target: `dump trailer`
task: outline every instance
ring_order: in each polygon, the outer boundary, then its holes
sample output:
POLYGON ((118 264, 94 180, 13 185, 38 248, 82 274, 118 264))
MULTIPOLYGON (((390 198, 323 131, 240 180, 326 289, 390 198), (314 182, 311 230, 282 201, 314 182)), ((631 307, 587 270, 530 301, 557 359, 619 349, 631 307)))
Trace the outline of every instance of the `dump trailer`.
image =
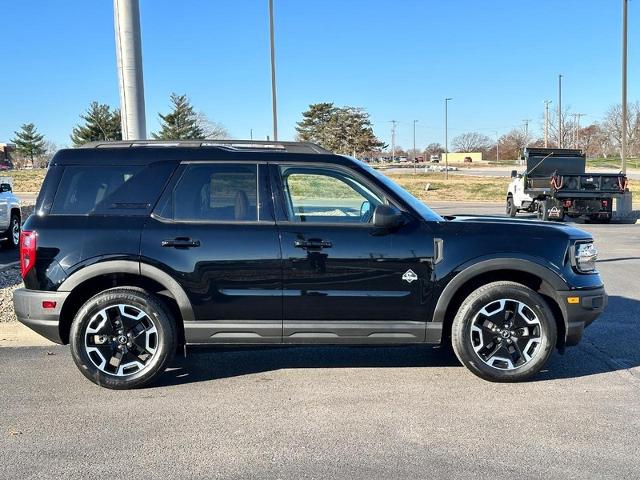
POLYGON ((586 173, 586 156, 581 150, 573 149, 541 148, 525 148, 523 156, 525 171, 519 174, 515 169, 511 173, 512 180, 509 185, 506 202, 507 214, 513 217, 519 212, 537 213, 538 218, 542 220, 562 220, 566 215, 573 218, 584 216, 588 221, 608 223, 611 219, 613 198, 628 190, 628 179, 623 173, 586 173))

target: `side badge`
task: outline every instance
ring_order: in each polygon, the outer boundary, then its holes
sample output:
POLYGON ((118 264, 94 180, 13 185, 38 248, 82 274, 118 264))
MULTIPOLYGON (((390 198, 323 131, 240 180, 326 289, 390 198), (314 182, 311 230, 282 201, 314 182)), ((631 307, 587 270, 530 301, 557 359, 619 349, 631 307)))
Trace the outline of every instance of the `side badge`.
POLYGON ((418 277, 413 270, 409 269, 403 274, 402 279, 403 280, 409 283, 411 283, 416 280, 418 279, 418 277))

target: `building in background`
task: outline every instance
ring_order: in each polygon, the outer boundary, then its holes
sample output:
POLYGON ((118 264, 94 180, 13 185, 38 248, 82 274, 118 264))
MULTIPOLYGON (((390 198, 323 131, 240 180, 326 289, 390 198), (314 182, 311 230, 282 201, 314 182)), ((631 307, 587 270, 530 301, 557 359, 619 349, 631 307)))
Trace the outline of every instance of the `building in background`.
POLYGON ((0 170, 7 170, 13 168, 13 163, 11 153, 16 150, 14 144, 0 142, 0 170))

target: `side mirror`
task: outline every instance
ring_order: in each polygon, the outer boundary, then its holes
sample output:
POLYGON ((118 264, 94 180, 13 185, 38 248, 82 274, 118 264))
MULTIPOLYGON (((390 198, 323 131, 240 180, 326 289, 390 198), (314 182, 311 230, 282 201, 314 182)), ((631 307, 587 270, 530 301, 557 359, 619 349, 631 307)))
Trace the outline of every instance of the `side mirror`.
POLYGON ((395 208, 385 204, 381 204, 374 209, 372 222, 374 226, 388 230, 396 228, 403 224, 403 216, 401 212, 395 208))
POLYGON ((0 193, 9 192, 13 191, 12 190, 11 185, 7 183, 2 183, 4 184, 0 184, 0 193))
POLYGON ((511 173, 511 178, 516 178, 518 176, 517 171, 518 170, 512 170, 511 173))

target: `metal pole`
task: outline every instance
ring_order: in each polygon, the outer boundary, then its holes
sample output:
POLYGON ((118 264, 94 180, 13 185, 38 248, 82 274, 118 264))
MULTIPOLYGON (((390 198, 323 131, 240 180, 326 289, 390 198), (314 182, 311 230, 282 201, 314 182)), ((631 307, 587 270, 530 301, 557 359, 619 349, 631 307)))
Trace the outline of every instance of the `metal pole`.
POLYGON ((548 148, 548 142, 549 120, 549 104, 552 102, 549 100, 545 100, 544 102, 545 106, 544 131, 544 144, 545 148, 548 148))
POLYGON ((494 132, 496 136, 496 163, 499 163, 499 135, 498 131, 494 131, 494 132))
POLYGON ((563 149, 563 140, 562 135, 563 135, 562 112, 562 75, 558 75, 558 147, 563 149))
POLYGON ((623 173, 626 174, 626 160, 627 126, 627 10, 628 0, 622 0, 623 15, 622 16, 622 97, 622 127, 621 150, 621 168, 623 173))
POLYGON ((448 180, 448 102, 453 99, 451 98, 445 98, 445 180, 448 180))
POLYGON ((397 121, 393 120, 391 121, 392 125, 392 135, 391 139, 392 143, 392 153, 391 162, 393 163, 395 160, 395 141, 396 129, 396 125, 397 121))
POLYGON ((276 84, 275 56, 274 31, 273 0, 269 0, 270 37, 271 65, 272 103, 273 127, 273 133, 274 141, 278 141, 277 116, 276 84))
POLYGON ((413 157, 414 169, 414 174, 416 173, 417 163, 416 142, 416 123, 419 121, 414 119, 413 122, 413 153, 414 159, 413 157))
POLYGON ((253 140, 253 129, 250 129, 250 139, 253 140))
POLYGON ((119 84, 122 134, 123 140, 131 140, 146 139, 146 126, 142 58, 139 0, 114 0, 114 19, 116 56, 119 84))

